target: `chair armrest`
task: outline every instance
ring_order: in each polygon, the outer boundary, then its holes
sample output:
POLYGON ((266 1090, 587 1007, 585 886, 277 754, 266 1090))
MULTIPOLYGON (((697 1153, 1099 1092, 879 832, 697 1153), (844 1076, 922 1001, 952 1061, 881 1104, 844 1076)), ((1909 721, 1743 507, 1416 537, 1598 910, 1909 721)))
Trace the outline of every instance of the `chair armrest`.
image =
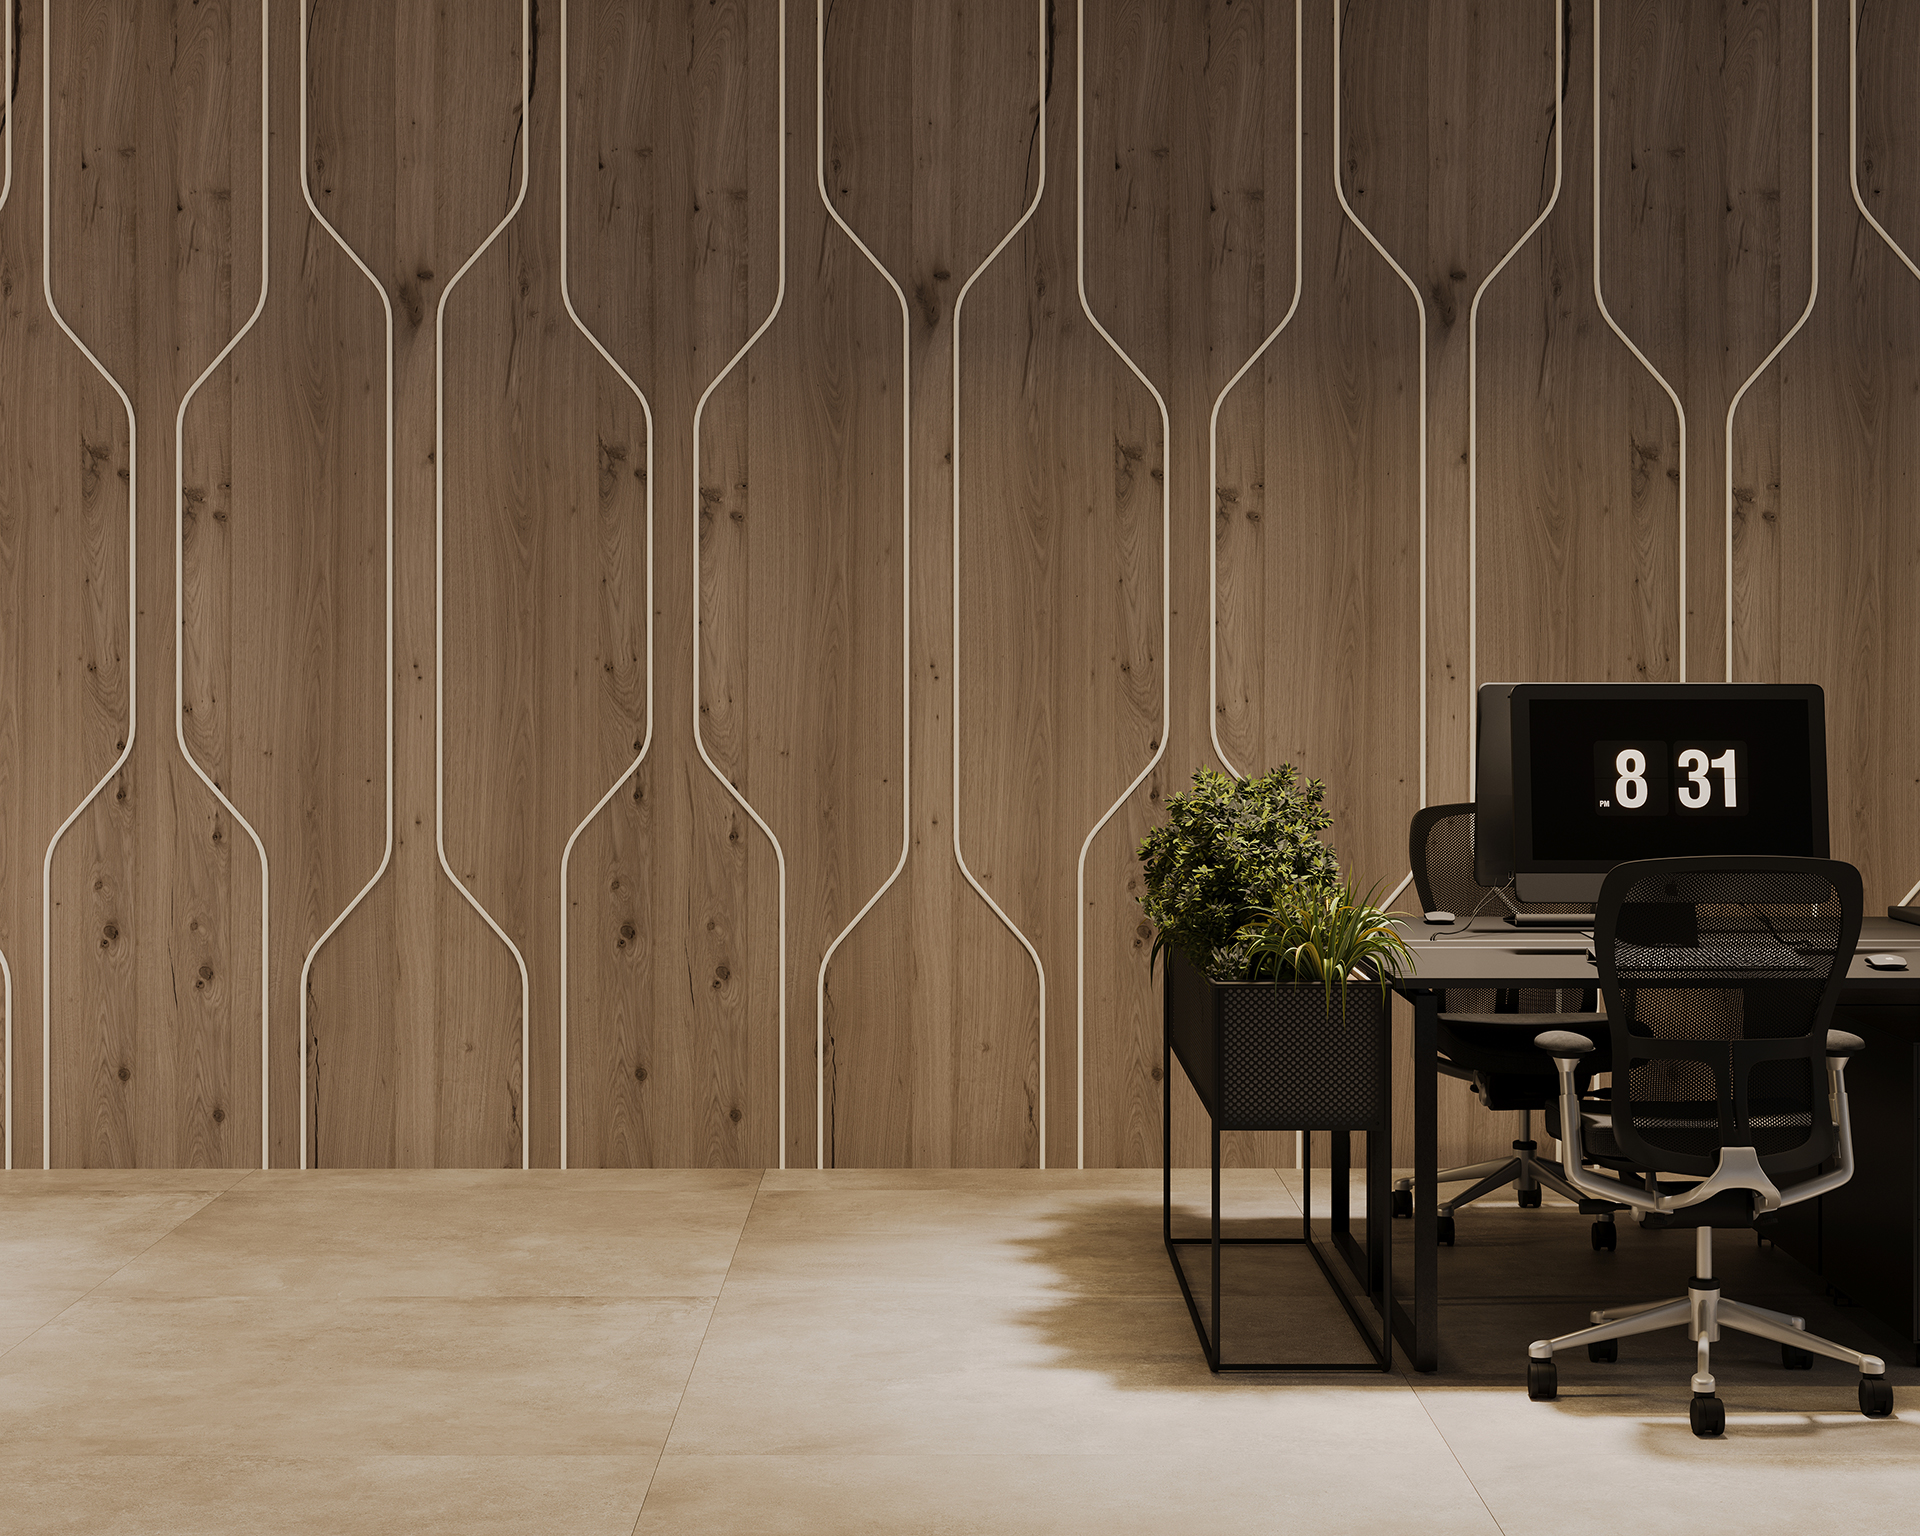
POLYGON ((1864 1040, 1853 1034, 1839 1030, 1830 1029, 1827 1034, 1825 1054, 1830 1057, 1850 1058, 1863 1052, 1866 1048, 1864 1040))
POLYGON ((1596 1050, 1594 1042, 1586 1036, 1566 1030, 1548 1030, 1535 1036, 1535 1045, 1558 1059, 1576 1058, 1590 1054, 1596 1050))

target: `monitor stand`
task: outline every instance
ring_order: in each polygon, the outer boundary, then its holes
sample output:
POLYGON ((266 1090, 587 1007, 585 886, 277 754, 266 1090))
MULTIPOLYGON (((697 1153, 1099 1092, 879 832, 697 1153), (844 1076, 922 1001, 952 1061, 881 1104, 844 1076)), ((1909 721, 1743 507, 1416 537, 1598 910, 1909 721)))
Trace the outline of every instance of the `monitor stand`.
MULTIPOLYGON (((1560 912, 1509 912, 1504 919, 1508 924, 1525 929, 1564 930, 1583 930, 1593 925, 1594 917, 1592 913, 1560 912)), ((1920 916, 1916 916, 1915 921, 1920 921, 1920 916)))
POLYGON ((1904 905, 1893 905, 1887 909, 1888 917, 1895 920, 1920 925, 1920 906, 1904 905))

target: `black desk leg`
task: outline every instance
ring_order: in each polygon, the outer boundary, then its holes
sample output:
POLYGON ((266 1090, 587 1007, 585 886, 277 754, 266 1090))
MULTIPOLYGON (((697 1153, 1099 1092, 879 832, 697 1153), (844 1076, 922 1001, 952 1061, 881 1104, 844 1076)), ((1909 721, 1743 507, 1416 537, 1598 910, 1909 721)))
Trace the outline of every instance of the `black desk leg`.
POLYGON ((1332 1131, 1330 1137, 1331 1225, 1336 1237, 1350 1237, 1350 1181, 1351 1165, 1350 1134, 1343 1131, 1332 1131))
POLYGON ((1409 1356, 1416 1371, 1431 1372, 1437 1368, 1438 1338, 1437 1171, 1437 1033, 1438 993, 1425 989, 1416 995, 1412 1045, 1414 1148, 1413 1296, 1414 1324, 1409 1356))
POLYGON ((1390 1286, 1388 1282, 1391 1234, 1391 1121, 1386 1130, 1367 1132, 1366 1152, 1367 1240, 1368 1273, 1366 1282, 1370 1294, 1382 1296, 1381 1309, 1384 1315, 1390 1315, 1390 1286))

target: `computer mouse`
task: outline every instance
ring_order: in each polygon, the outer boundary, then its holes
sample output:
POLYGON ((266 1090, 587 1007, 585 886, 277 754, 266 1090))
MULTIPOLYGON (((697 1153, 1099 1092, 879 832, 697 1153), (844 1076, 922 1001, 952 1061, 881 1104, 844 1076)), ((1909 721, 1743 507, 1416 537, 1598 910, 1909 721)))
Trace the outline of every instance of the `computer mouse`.
POLYGON ((1442 910, 1427 911, 1423 914, 1425 922, 1430 925, 1452 925, 1456 920, 1454 913, 1442 910))
POLYGON ((1905 956, 1897 953, 1878 953, 1865 956, 1867 963, 1870 967, 1881 970, 1907 970, 1907 961, 1905 956))
POLYGON ((1595 952, 1591 947, 1585 951, 1585 959, 1587 963, 1597 965, 1597 957, 1595 952))

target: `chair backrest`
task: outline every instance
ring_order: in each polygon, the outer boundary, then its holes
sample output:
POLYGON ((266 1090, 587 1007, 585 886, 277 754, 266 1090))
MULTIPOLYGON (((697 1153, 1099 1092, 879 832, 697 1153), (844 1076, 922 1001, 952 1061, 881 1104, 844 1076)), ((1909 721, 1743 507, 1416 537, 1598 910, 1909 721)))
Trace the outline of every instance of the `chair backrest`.
POLYGON ((1503 916, 1509 911, 1565 911, 1565 904, 1522 903, 1514 896, 1511 882, 1500 888, 1484 886, 1476 880, 1474 865, 1475 802, 1424 807, 1413 816, 1409 833, 1409 864, 1417 894, 1425 911, 1453 911, 1462 921, 1475 912, 1491 916, 1503 916))
MULTIPOLYGON (((1513 898, 1512 888, 1485 887, 1476 880, 1474 868, 1475 803, 1470 802, 1424 807, 1413 816, 1409 834, 1409 865, 1422 911, 1452 911, 1461 923, 1474 914, 1502 917, 1510 911, 1565 910, 1560 907, 1523 903, 1513 898)), ((1523 1013, 1592 1010, 1593 998, 1553 989, 1522 989, 1497 998, 1492 991, 1455 988, 1442 995, 1441 1008, 1465 1012, 1518 1011, 1523 1013)), ((1525 1049, 1514 1051, 1514 1068, 1527 1058, 1525 1049)))
POLYGON ((1769 1174, 1814 1168, 1834 1152, 1824 1070, 1826 1031, 1862 927, 1863 896, 1859 871, 1842 861, 1792 857, 1727 857, 1639 860, 1617 866, 1604 881, 1596 917, 1596 959, 1611 1032, 1613 1136, 1622 1153, 1637 1163, 1666 1173, 1703 1176, 1715 1170, 1722 1147, 1752 1147, 1769 1174))

